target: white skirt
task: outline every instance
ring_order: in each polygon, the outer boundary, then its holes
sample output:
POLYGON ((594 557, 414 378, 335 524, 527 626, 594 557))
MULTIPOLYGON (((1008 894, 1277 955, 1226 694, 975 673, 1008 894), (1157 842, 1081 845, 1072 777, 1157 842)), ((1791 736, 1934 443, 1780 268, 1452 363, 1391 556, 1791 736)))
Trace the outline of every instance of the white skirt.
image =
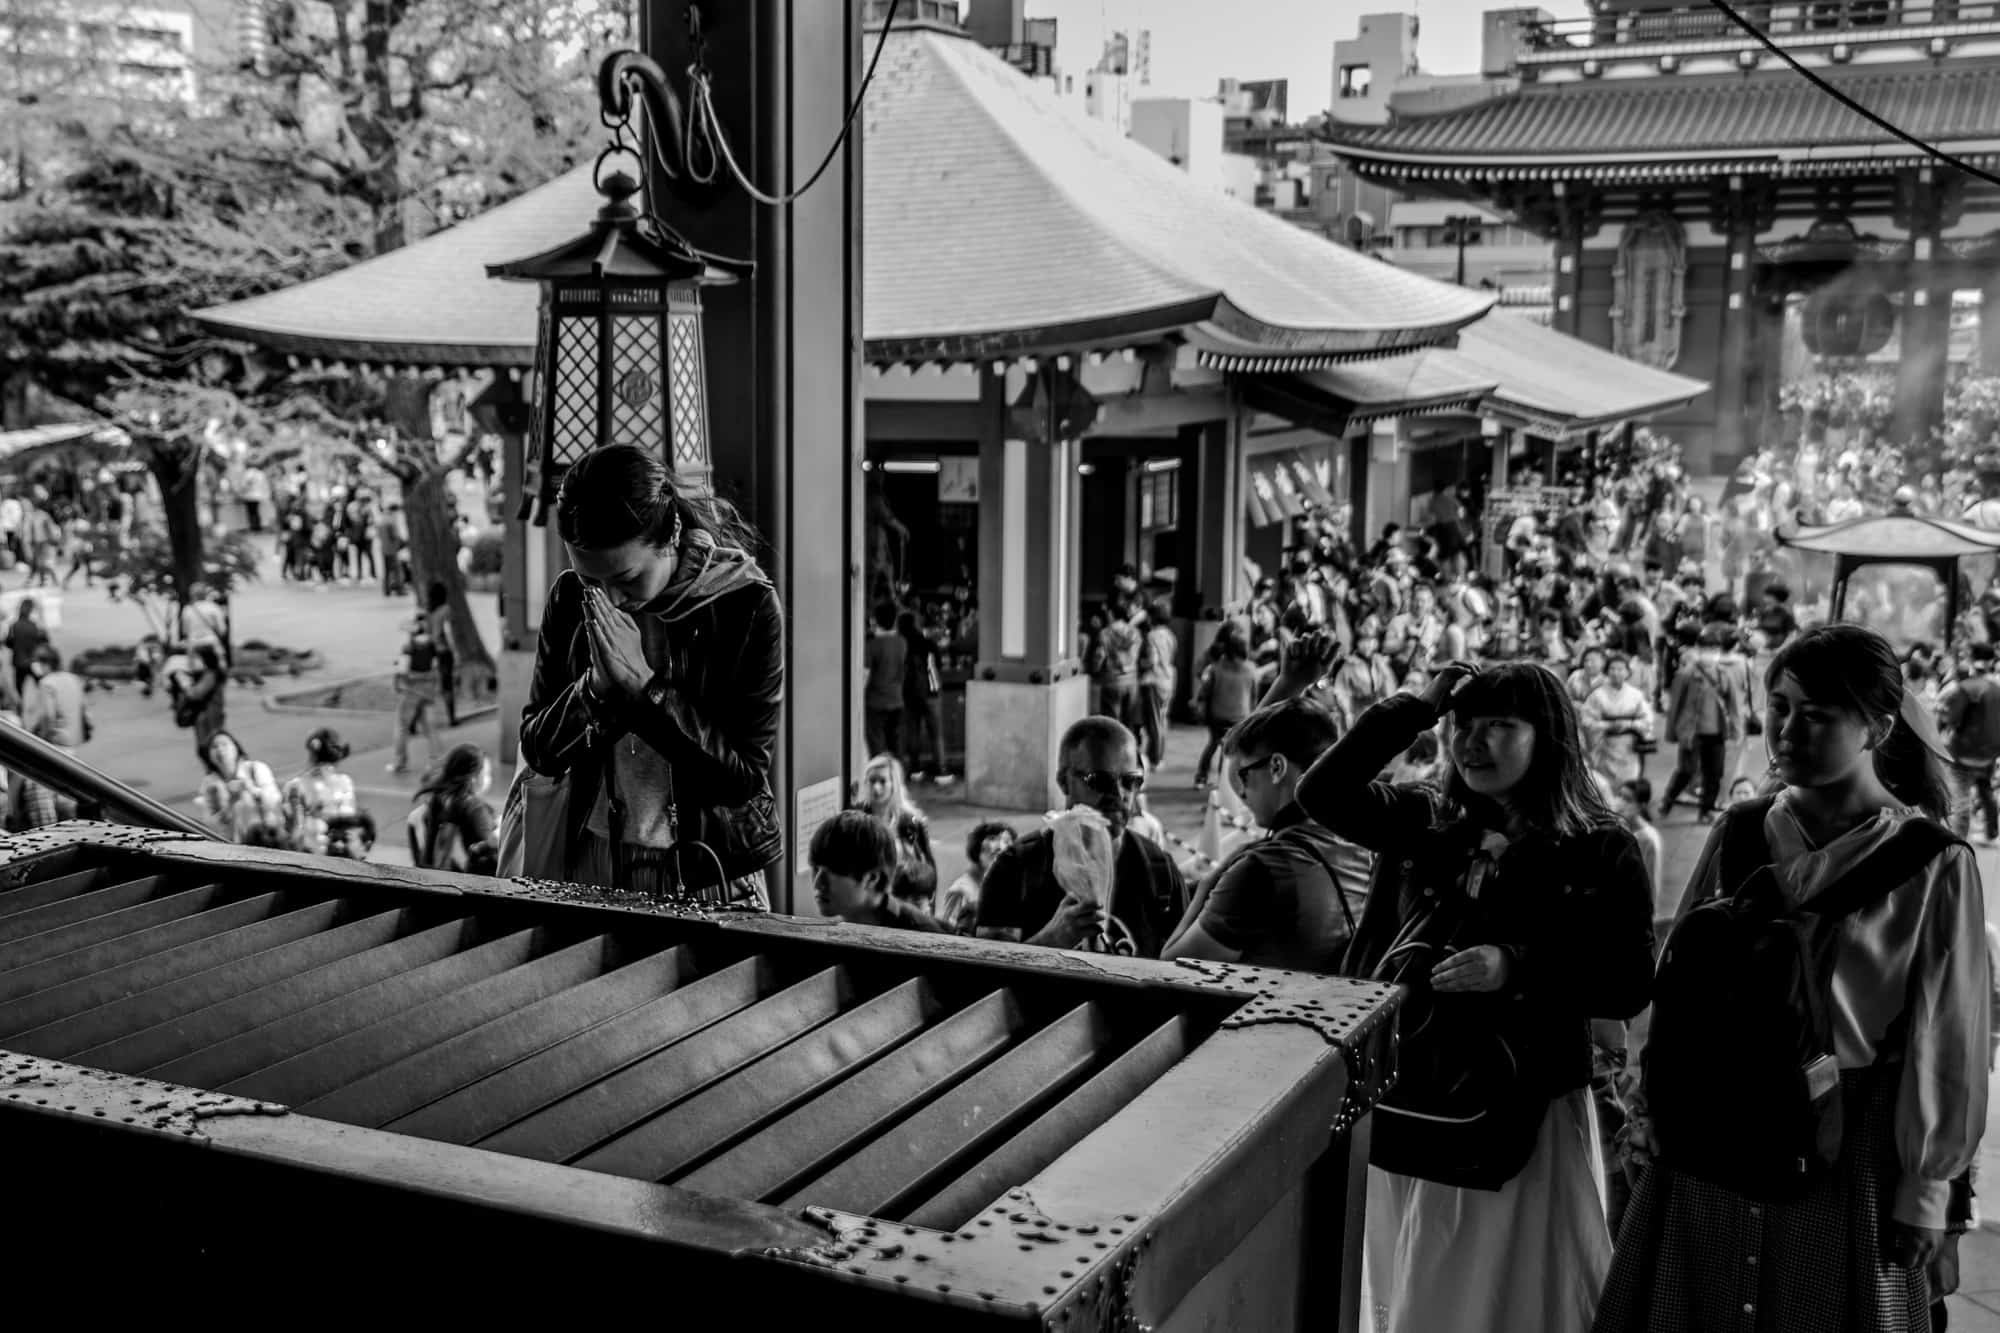
POLYGON ((1597 1121, 1589 1090, 1581 1087, 1554 1100, 1544 1118, 1533 1155, 1521 1173, 1497 1191, 1464 1189, 1369 1168, 1362 1299, 1375 1333, 1588 1333, 1611 1257, 1597 1121))

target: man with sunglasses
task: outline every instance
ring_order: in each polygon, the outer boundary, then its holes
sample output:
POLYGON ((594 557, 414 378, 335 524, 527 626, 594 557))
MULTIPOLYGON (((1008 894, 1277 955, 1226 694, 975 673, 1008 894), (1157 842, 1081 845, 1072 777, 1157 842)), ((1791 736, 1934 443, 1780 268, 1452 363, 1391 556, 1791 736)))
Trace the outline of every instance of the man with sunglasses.
POLYGON ((1138 957, 1156 957, 1186 905, 1186 887, 1178 868, 1164 849, 1129 828, 1146 782, 1135 737, 1120 721, 1095 715, 1071 725, 1059 744, 1057 781, 1067 808, 1091 808, 1103 816, 1115 841, 1110 913, 1068 895, 1055 874, 1055 840, 1047 827, 1028 834, 996 858, 987 874, 978 905, 977 936, 1068 950, 1108 940, 1122 950, 1124 940, 1138 957))
POLYGON ((1242 846, 1202 883, 1162 958, 1198 959, 1319 972, 1333 972, 1344 953, 1362 905, 1370 869, 1366 854, 1311 820, 1294 799, 1298 779, 1339 737, 1333 716, 1316 703, 1297 698, 1262 706, 1230 731, 1222 745, 1233 767, 1232 781, 1265 836, 1242 846))

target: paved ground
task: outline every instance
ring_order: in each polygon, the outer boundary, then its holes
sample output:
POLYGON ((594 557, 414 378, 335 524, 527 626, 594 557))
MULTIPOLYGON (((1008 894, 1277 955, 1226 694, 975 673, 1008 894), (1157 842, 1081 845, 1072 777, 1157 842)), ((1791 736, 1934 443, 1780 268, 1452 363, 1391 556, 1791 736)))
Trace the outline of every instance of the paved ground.
MULTIPOLYGON (((391 665, 414 605, 367 588, 303 588, 279 582, 267 561, 268 580, 246 588, 237 600, 238 635, 296 648, 317 648, 327 664, 297 680, 274 679, 261 688, 233 687, 228 708, 229 725, 252 754, 269 762, 282 780, 303 767, 303 740, 318 725, 336 726, 354 748, 348 767, 385 836, 376 859, 407 862, 399 832, 416 778, 385 773, 393 731, 391 715, 335 711, 309 713, 269 708, 271 697, 296 688, 381 673, 391 665)), ((81 756, 164 802, 186 808, 192 801, 200 775, 189 732, 175 729, 163 698, 142 699, 134 686, 91 695, 98 732, 81 756)), ((1149 803, 1183 856, 1202 845, 1207 796, 1193 787, 1191 772, 1206 732, 1181 727, 1170 741, 1168 761, 1149 786, 1149 803)), ((1972 1333, 2000 1333, 2000 1230, 1981 1230, 1962 1249, 1963 1290, 1952 1302, 1951 1328, 1972 1333)), ((64 594, 56 643, 64 651, 135 640, 146 628, 138 612, 79 585, 64 594)), ((966 803, 957 789, 923 786, 915 794, 929 815, 944 885, 963 870, 965 835, 982 819, 1002 818, 1025 830, 1039 814, 988 810, 966 803)), ((1663 827, 1668 881, 1685 882, 1706 833, 1684 807, 1663 827)), ((1980 1170, 1985 1181, 2000 1182, 2000 1087, 1996 1091, 1980 1170)), ((468 739, 497 751, 498 722, 491 714, 444 734, 446 744, 468 739)), ((494 598, 473 599, 490 646, 498 641, 494 598)), ((1982 847, 1978 856, 1989 883, 2000 864, 2000 851, 1982 847)), ((1664 754, 1654 759, 1653 784, 1661 789, 1671 761, 1664 754)), ((1988 916, 2000 922, 2000 894, 1989 895, 1988 916)), ((2000 1228, 2000 1185, 1996 1185, 1990 1210, 2000 1228)), ((10 574, 0 579, 0 599, 17 584, 10 574)), ((424 756, 419 741, 413 767, 421 768, 424 756)))

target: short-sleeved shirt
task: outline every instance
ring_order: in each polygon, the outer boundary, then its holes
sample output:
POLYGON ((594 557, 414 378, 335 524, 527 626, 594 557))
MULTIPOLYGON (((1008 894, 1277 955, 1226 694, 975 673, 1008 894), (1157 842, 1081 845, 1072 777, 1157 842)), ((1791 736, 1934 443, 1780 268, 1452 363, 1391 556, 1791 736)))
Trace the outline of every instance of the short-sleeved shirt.
POLYGON ((1245 964, 1326 973, 1337 971, 1364 903, 1370 868, 1368 855, 1312 821, 1294 804, 1274 820, 1269 836, 1244 845, 1220 868, 1198 919, 1202 930, 1218 944, 1240 953, 1245 964))
MULTIPOLYGON (((1186 907, 1186 886, 1176 863, 1156 843, 1128 829, 1115 853, 1110 913, 1122 930, 1112 927, 1111 936, 1129 935, 1136 956, 1157 958, 1186 907)), ((987 873, 978 904, 977 928, 1016 930, 1023 941, 1046 927, 1067 894, 1054 874, 1054 841, 1046 828, 1028 834, 996 858, 987 873)))

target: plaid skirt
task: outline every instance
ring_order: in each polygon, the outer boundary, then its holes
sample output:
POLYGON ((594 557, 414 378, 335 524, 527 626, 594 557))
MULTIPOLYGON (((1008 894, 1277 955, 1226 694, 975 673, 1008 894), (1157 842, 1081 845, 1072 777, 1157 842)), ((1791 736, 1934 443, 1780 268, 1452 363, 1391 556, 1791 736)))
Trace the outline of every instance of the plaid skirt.
MULTIPOLYGON (((570 878, 577 882, 603 885, 659 898, 690 895, 712 905, 769 910, 764 874, 760 871, 728 879, 719 889, 713 885, 690 891, 680 888, 681 873, 676 856, 662 849, 627 846, 621 875, 615 868, 610 841, 586 830, 581 833, 570 878)), ((697 867, 707 869, 705 853, 693 852, 697 867)))
POLYGON ((1846 1130, 1842 1158, 1832 1175, 1794 1204, 1760 1204, 1656 1162, 1640 1176, 1629 1204, 1593 1329, 1600 1333, 1928 1333, 1930 1296, 1924 1271, 1903 1269, 1888 1257, 1885 1232, 1898 1166, 1892 1134, 1900 1065, 1844 1072, 1842 1078, 1846 1130))

